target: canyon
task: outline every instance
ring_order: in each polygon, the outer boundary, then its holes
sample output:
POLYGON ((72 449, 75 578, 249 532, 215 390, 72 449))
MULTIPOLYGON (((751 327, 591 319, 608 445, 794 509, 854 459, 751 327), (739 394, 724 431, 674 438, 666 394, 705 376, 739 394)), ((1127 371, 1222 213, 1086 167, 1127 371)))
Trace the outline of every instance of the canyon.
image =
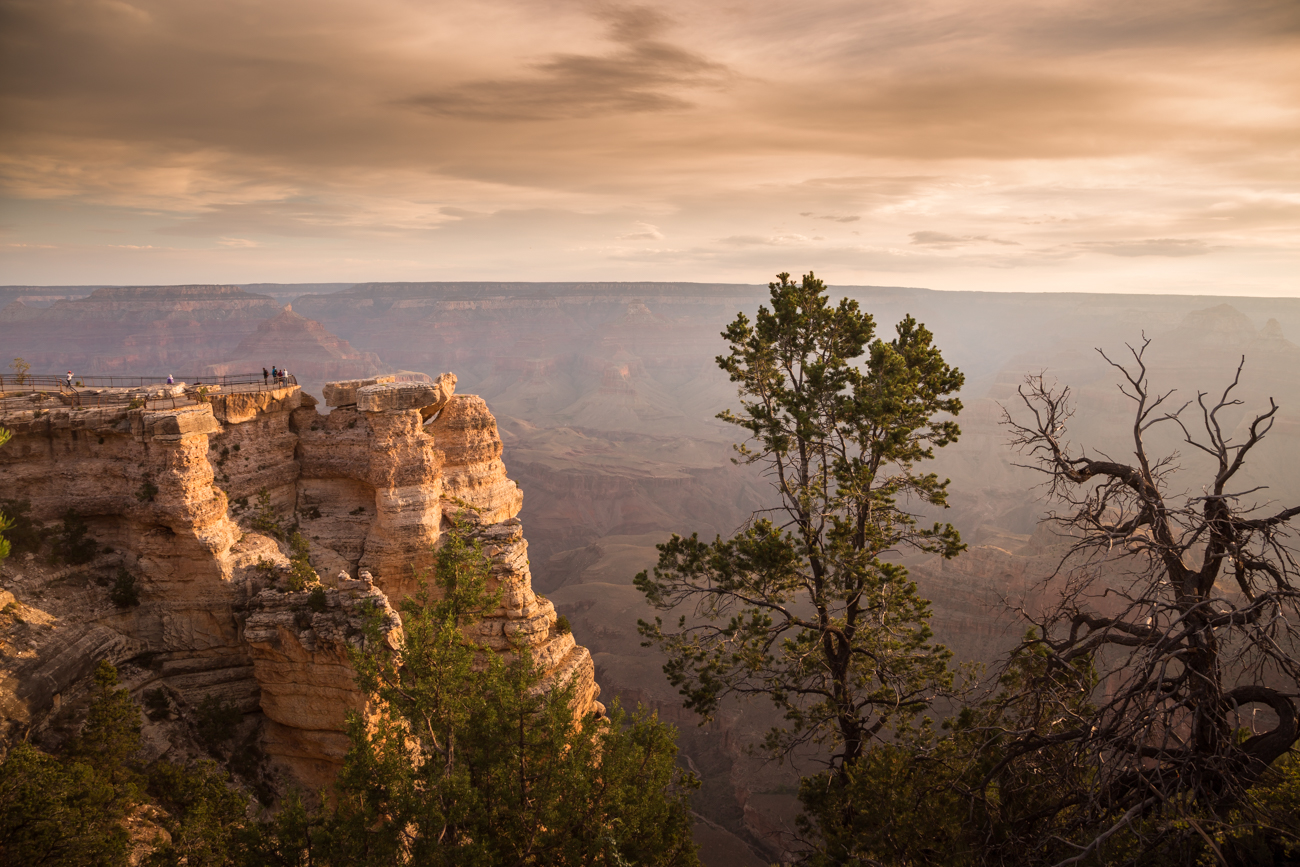
MULTIPOLYGON (((307 384, 284 419, 265 429, 223 425, 207 458, 229 503, 266 489, 283 515, 295 508, 313 538, 312 561, 327 584, 340 572, 371 571, 378 592, 401 598, 406 577, 390 568, 403 536, 429 541, 433 511, 403 494, 426 483, 394 480, 382 523, 377 492, 387 481, 373 454, 391 454, 414 478, 441 477, 439 503, 480 502, 494 520, 512 511, 527 529, 526 573, 590 654, 594 682, 627 705, 642 702, 679 727, 683 763, 699 771, 705 786, 694 802, 707 864, 757 865, 778 857, 795 808, 792 768, 770 765, 744 751, 774 720, 760 704, 729 706, 707 725, 685 711, 661 672, 663 660, 641 646, 635 621, 652 614, 630 582, 671 533, 729 536, 770 499, 766 480, 730 459, 741 432, 714 418, 735 401, 734 387, 713 361, 726 348, 718 333, 740 312, 750 315, 767 296, 761 285, 641 283, 372 283, 337 287, 229 286, 232 310, 226 319, 184 287, 92 301, 101 290, 15 288, 0 296, 0 344, 41 372, 62 373, 68 353, 83 352, 77 373, 126 372, 127 340, 189 328, 170 324, 187 316, 215 332, 189 356, 204 365, 232 363, 242 342, 246 367, 276 347, 301 347, 280 362, 296 374, 344 355, 358 378, 414 371, 456 371, 458 391, 480 396, 462 405, 459 394, 434 421, 421 424, 444 454, 437 473, 410 435, 415 421, 369 424, 365 410, 341 404, 317 416, 304 391, 331 400, 322 383, 307 384), (502 448, 515 489, 490 464, 471 460, 474 450, 502 448), (474 439, 493 417, 491 442, 474 439), (263 460, 241 457, 270 448, 263 460)), ((1147 335, 1152 382, 1190 399, 1200 390, 1221 391, 1245 355, 1240 392, 1246 403, 1230 426, 1272 397, 1282 406, 1269 439, 1253 457, 1248 483, 1269 485, 1261 499, 1294 500, 1300 492, 1300 465, 1289 459, 1300 435, 1300 345, 1300 302, 1290 299, 1123 295, 974 293, 831 285, 831 297, 849 296, 874 316, 882 338, 908 313, 928 326, 945 356, 965 373, 960 441, 939 451, 931 469, 952 480, 949 510, 921 518, 952 521, 971 548, 953 562, 910 557, 903 560, 932 606, 934 632, 962 660, 991 665, 1025 629, 1009 607, 1029 603, 1054 564, 1052 540, 1038 522, 1050 507, 1036 478, 1007 447, 1002 412, 1016 410, 1016 389, 1026 373, 1046 372, 1074 388, 1073 440, 1120 456, 1132 419, 1098 346, 1118 358, 1147 335)), ((343 608, 312 646, 290 643, 293 601, 253 624, 271 652, 315 658, 324 673, 350 634, 343 608), (277 652, 268 640, 284 634, 277 652)), ((256 665, 271 684, 274 670, 260 643, 211 666, 229 680, 228 694, 256 717, 256 665)), ((61 621, 87 646, 117 647, 121 634, 68 625, 80 618, 131 618, 136 613, 91 609, 61 621)), ((196 658, 221 657, 226 625, 203 625, 176 640, 215 643, 196 658)), ((325 746, 281 730, 282 752, 307 758, 326 751, 325 746)), ((1193 491, 1205 467, 1185 444, 1179 460, 1193 491)), ((168 343, 147 351, 130 344, 138 359, 169 359, 168 343)), ((1181 450, 1175 437, 1154 442, 1165 453, 1181 450)), ((46 570, 45 586, 73 578, 46 570)), ((17 462, 0 464, 1 479, 19 470, 17 462)), ((25 599, 21 588, 5 576, 3 588, 25 599)), ((0 451, 0 460, 11 461, 17 441, 0 451)), ((315 695, 330 696, 324 674, 315 695)), ((229 520, 248 525, 232 505, 229 520)), ((59 517, 52 499, 44 515, 59 517)))
POLYGON ((348 744, 343 729, 347 712, 365 713, 366 699, 355 686, 348 650, 365 644, 365 619, 379 617, 383 642, 395 647, 402 630, 397 608, 428 576, 439 539, 454 523, 482 544, 502 599, 498 609, 474 627, 483 643, 506 654, 529 650, 552 685, 573 684, 576 714, 602 713, 591 655, 558 621, 553 603, 533 592, 519 511, 523 493, 506 475, 495 421, 482 398, 455 393, 454 374, 428 382, 397 382, 390 376, 328 384, 325 410, 298 386, 213 390, 202 401, 139 400, 144 404, 89 407, 7 402, 4 424, 14 436, 0 454, 5 500, 27 503, 26 518, 47 527, 72 510, 84 524, 95 556, 88 562, 55 569, 31 552, 0 565, 6 604, 0 621, 5 739, 59 736, 88 673, 101 658, 118 665, 134 695, 165 694, 174 724, 153 725, 148 738, 157 754, 186 749, 186 727, 206 703, 226 703, 245 715, 245 744, 265 761, 252 776, 279 792, 293 787, 313 794, 330 785, 348 744), (284 532, 293 524, 306 540, 319 585, 292 589, 284 532), (136 604, 114 604, 108 586, 114 573, 132 576, 136 604))

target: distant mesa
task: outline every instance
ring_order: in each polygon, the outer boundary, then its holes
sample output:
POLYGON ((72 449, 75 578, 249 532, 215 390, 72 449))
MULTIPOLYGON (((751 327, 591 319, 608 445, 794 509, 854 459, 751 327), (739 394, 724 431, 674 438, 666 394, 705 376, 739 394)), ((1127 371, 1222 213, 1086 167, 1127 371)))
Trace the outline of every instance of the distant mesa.
POLYGON ((85 300, 90 301, 113 301, 146 299, 177 300, 218 299, 224 301, 246 299, 256 299, 271 300, 269 296, 255 293, 251 293, 238 286, 209 284, 136 287, 107 287, 94 290, 85 300))
POLYGON ((1243 345, 1252 341, 1256 335, 1256 329, 1248 317, 1229 304, 1221 304, 1214 307, 1191 311, 1187 314, 1171 336, 1194 339, 1196 342, 1220 345, 1243 345))
POLYGON ((1270 318, 1262 329, 1257 330, 1249 317, 1230 304, 1224 304, 1189 312, 1182 321, 1166 338, 1204 347, 1216 347, 1238 351, 1292 352, 1300 349, 1297 345, 1286 338, 1281 325, 1276 318, 1270 318))
POLYGON ((669 323, 657 316, 642 302, 638 300, 634 300, 627 305, 627 314, 615 323, 615 327, 632 327, 663 326, 669 323))
POLYGON ((0 323, 29 321, 37 318, 41 315, 42 309, 28 306, 20 299, 16 299, 0 309, 0 323))
POLYGON ((255 330, 241 341, 227 361, 206 366, 205 374, 220 375, 257 370, 274 364, 286 369, 295 376, 300 384, 311 386, 333 380, 361 379, 380 373, 383 367, 377 354, 358 352, 344 339, 330 332, 320 323, 294 312, 288 304, 279 314, 260 323, 255 330))
POLYGON ((1282 351, 1290 351, 1300 349, 1300 346, 1287 339, 1278 320, 1274 318, 1270 318, 1258 333, 1255 343, 1258 347, 1265 350, 1282 351))

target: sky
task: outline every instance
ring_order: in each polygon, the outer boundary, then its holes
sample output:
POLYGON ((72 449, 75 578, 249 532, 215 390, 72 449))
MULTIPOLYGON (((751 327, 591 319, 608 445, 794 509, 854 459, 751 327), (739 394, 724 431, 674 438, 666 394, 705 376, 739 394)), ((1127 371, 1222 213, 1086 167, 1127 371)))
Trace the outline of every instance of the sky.
POLYGON ((580 0, 478 0, 466 3, 390 0, 0 0, 0 284, 56 285, 427 280, 656 280, 765 283, 778 271, 815 272, 830 284, 897 285, 949 290, 1076 291, 1300 296, 1300 3, 1295 0, 913 0, 837 0, 621 3, 580 0))

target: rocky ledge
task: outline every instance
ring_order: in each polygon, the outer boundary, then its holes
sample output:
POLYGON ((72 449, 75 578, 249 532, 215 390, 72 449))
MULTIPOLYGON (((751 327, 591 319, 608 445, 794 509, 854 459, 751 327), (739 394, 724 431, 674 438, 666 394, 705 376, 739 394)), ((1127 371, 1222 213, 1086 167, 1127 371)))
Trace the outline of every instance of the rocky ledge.
POLYGON ((523 494, 506 474, 496 422, 482 398, 455 394, 455 376, 448 373, 431 382, 396 382, 390 377, 332 383, 325 388, 327 412, 296 386, 241 393, 212 393, 201 403, 159 410, 157 400, 84 408, 56 405, 0 419, 15 435, 0 452, 0 497, 25 506, 34 534, 58 537, 70 512, 85 525, 84 540, 96 554, 82 565, 53 570, 38 554, 19 554, 0 566, 0 591, 14 597, 0 617, 0 723, 9 738, 39 734, 100 658, 131 669, 133 690, 164 690, 179 706, 192 708, 216 697, 257 720, 256 743, 293 783, 311 792, 330 780, 344 752, 343 720, 349 710, 364 712, 346 650, 363 640, 362 617, 381 610, 389 643, 401 634, 396 608, 432 566, 435 550, 453 520, 471 527, 492 559, 493 581, 502 588, 501 607, 477 627, 484 642, 504 653, 525 645, 548 673, 548 683, 575 683, 578 715, 600 711, 592 657, 558 622, 553 605, 533 592, 523 528, 517 518, 523 494), (315 597, 284 590, 291 527, 306 541, 311 568, 324 578, 315 597), (128 575, 137 604, 123 604, 110 585, 128 575))

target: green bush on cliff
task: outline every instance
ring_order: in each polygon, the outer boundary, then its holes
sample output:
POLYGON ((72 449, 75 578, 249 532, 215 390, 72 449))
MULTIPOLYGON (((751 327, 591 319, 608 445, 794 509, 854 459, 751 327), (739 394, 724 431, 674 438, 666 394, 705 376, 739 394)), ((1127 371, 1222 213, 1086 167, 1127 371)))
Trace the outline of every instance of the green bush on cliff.
MULTIPOLYGON (((167 835, 135 843, 137 862, 146 867, 288 865, 416 865, 506 864, 696 866, 687 794, 696 781, 675 767, 675 731, 644 712, 627 715, 615 704, 609 717, 574 719, 575 684, 542 690, 543 674, 522 647, 509 659, 471 639, 472 627, 499 602, 488 589, 489 562, 478 545, 453 533, 437 558, 438 594, 421 590, 403 606, 405 639, 397 653, 356 652, 358 683, 371 695, 377 714, 372 726, 356 716, 349 722, 350 749, 328 805, 312 813, 291 792, 274 816, 258 822, 249 800, 216 763, 205 761, 187 769, 161 760, 145 767, 140 760, 141 712, 106 662, 96 672, 96 692, 83 727, 58 758, 21 742, 0 763, 0 864, 123 867, 134 857, 127 824, 139 822, 145 803, 157 807, 152 819, 167 835)), ((199 708, 200 734, 214 747, 228 742, 238 723, 238 710, 211 697, 199 708)), ((167 717, 170 703, 161 689, 145 694, 154 720, 167 717)), ((369 626, 371 648, 381 648, 377 609, 369 626)))
POLYGON ((62 562, 72 565, 82 565, 91 561, 98 552, 98 546, 94 539, 88 536, 89 528, 83 518, 74 509, 69 509, 65 512, 61 524, 54 534, 52 550, 50 557, 52 562, 62 562))
POLYGON ((131 607, 140 605, 140 595, 137 578, 124 567, 119 567, 114 583, 109 593, 110 600, 118 607, 131 607))
POLYGON ((290 534, 289 541, 291 551, 289 572, 286 581, 289 591, 299 592, 305 589, 309 585, 318 582, 318 577, 310 564, 309 553, 309 541, 295 528, 290 534))
POLYGON ((96 693, 84 724, 60 759, 49 755, 24 742, 14 746, 0 766, 0 863, 34 865, 126 865, 128 853, 128 836, 123 823, 129 811, 142 799, 141 779, 131 760, 140 747, 140 714, 125 689, 118 688, 117 670, 102 661, 95 672, 96 693))
POLYGON ((30 516, 31 504, 29 500, 0 499, 0 514, 5 525, 0 531, 8 542, 12 553, 38 553, 45 541, 42 529, 30 516))
POLYGON ((227 700, 221 699, 214 695, 207 695, 197 708, 197 726, 200 739, 211 749, 218 749, 232 738, 243 719, 243 715, 236 706, 227 700))
POLYGON ((269 491, 265 488, 260 488, 257 494, 257 507, 250 523, 254 530, 278 540, 283 540, 284 534, 279 521, 279 516, 272 503, 269 491))
MULTIPOLYGON (((351 746, 337 784, 335 807, 302 845, 310 848, 311 863, 334 865, 411 863, 425 865, 495 864, 638 865, 696 865, 687 793, 696 781, 675 767, 675 731, 644 711, 628 716, 616 704, 608 718, 574 718, 575 685, 539 690, 544 675, 522 646, 510 660, 469 638, 473 626, 497 605, 497 595, 488 591, 490 564, 479 546, 454 532, 440 550, 436 567, 437 595, 424 587, 403 604, 404 641, 397 653, 355 653, 359 685, 372 696, 378 714, 371 723, 353 716, 349 730, 351 746)), ((377 622, 372 621, 369 647, 382 648, 377 622)))

